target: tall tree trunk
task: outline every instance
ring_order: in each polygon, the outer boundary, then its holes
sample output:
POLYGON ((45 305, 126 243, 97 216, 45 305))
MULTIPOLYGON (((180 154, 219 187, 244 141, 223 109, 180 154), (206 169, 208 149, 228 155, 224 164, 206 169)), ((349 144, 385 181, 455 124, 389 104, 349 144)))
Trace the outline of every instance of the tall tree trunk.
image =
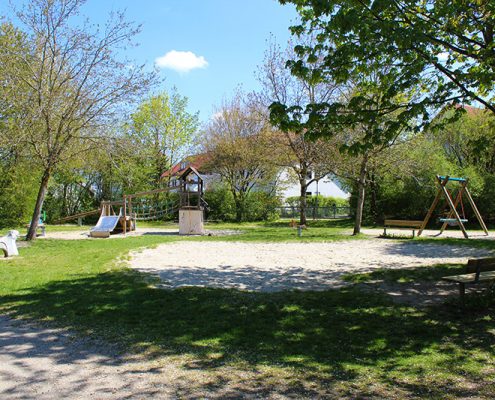
POLYGON ((376 225, 378 222, 378 217, 377 196, 377 189, 376 180, 375 182, 376 177, 374 171, 372 171, 370 175, 369 183, 370 185, 370 205, 371 213, 373 220, 373 221, 376 225))
POLYGON ((33 214, 29 230, 27 235, 25 239, 29 241, 36 238, 36 233, 42 208, 45 198, 46 192, 51 174, 50 169, 46 168, 42 176, 33 214))
POLYGON ((300 225, 306 225, 307 221, 306 213, 307 209, 307 199, 306 195, 307 187, 306 180, 306 176, 304 173, 303 178, 300 178, 300 199, 299 203, 300 219, 300 225))
POLYGON ((236 218, 236 222, 242 222, 244 219, 244 203, 243 196, 236 192, 236 191, 232 190, 232 192, 234 199, 236 218))
POLYGON ((355 222, 354 227, 353 235, 359 234, 361 229, 363 212, 365 196, 366 179, 368 158, 368 154, 365 153, 361 162, 360 172, 358 182, 358 196, 356 208, 355 222))

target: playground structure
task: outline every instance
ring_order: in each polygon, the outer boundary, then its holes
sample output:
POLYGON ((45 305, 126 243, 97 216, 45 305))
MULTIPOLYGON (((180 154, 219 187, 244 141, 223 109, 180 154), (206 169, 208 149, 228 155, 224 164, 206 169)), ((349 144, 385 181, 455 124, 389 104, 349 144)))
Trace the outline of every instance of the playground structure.
POLYGON ((90 230, 90 237, 104 238, 109 237, 112 232, 127 230, 131 231, 135 229, 135 221, 129 216, 124 218, 121 207, 118 214, 116 214, 113 208, 114 205, 120 205, 119 201, 115 202, 103 201, 101 208, 101 215, 95 227, 90 230))
POLYGON ((447 176, 442 176, 436 175, 436 181, 439 187, 436 196, 427 213, 419 229, 417 236, 419 237, 427 225, 441 198, 444 197, 448 210, 445 216, 439 219, 442 224, 439 234, 440 236, 448 226, 459 226, 465 238, 470 238, 464 225, 467 221, 464 208, 463 197, 466 197, 481 227, 486 235, 489 235, 487 228, 469 191, 467 178, 459 178, 447 176), (451 182, 459 184, 456 193, 447 190, 447 185, 451 182), (460 205, 460 214, 458 209, 460 205))
MULTIPOLYGON (((140 218, 135 209, 136 199, 168 192, 177 192, 179 196, 179 205, 172 204, 161 208, 162 214, 164 210, 168 213, 172 213, 179 212, 179 234, 185 235, 194 234, 204 234, 204 207, 206 203, 203 198, 204 188, 204 182, 198 171, 192 167, 188 167, 178 178, 179 185, 170 187, 124 195, 123 199, 115 201, 103 201, 99 210, 100 217, 95 227, 91 229, 90 236, 99 238, 108 237, 114 232, 122 232, 125 234, 136 229, 136 221, 153 219, 152 214, 148 208, 148 214, 142 213, 140 218), (115 213, 114 206, 118 207, 119 213, 115 213)), ((81 218, 84 216, 95 214, 95 210, 64 218, 63 220, 67 220, 81 218)))

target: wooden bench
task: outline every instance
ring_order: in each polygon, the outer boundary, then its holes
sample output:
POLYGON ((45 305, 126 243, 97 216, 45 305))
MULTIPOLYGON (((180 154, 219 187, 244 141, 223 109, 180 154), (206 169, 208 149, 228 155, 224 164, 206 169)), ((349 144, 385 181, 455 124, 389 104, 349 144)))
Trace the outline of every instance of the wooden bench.
POLYGON ((386 229, 389 228, 408 229, 412 229, 412 236, 414 239, 415 235, 415 230, 420 228, 423 222, 423 221, 401 220, 397 220, 385 219, 384 224, 384 229, 383 236, 387 235, 386 229))
MULTIPOLYGON (((39 229, 41 232, 41 236, 44 237, 45 237, 46 233, 46 228, 44 224, 38 224, 37 229, 37 233, 39 229)), ((27 231, 29 232, 30 226, 30 224, 26 224, 27 231)))
POLYGON ((479 284, 485 282, 492 282, 492 287, 495 283, 495 258, 469 259, 466 268, 466 272, 465 274, 443 277, 442 280, 458 283, 459 285, 459 291, 461 299, 464 299, 466 285, 470 285, 479 284))

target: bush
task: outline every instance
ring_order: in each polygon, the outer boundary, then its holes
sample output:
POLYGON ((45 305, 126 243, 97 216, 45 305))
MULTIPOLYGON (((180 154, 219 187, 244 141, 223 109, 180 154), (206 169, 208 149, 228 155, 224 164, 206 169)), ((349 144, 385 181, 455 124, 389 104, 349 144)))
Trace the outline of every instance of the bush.
MULTIPOLYGON (((345 198, 341 198, 330 196, 317 195, 319 196, 307 196, 307 203, 308 207, 316 207, 314 206, 323 207, 333 207, 334 205, 337 207, 349 207, 349 200, 345 198)), ((300 196, 294 196, 286 199, 285 202, 289 206, 298 208, 299 206, 300 196)))
MULTIPOLYGON (((207 219, 212 220, 231 221, 235 221, 236 217, 236 207, 232 193, 225 187, 219 185, 213 189, 207 190, 204 196, 205 200, 208 204, 207 219)), ((261 191, 249 194, 245 203, 245 212, 244 221, 256 221, 273 220, 278 218, 277 209, 281 205, 280 198, 261 191)))
POLYGON ((9 228, 18 227, 28 223, 31 219, 37 192, 37 174, 31 170, 18 166, 10 168, 4 168, 0 167, 0 228, 9 228))
POLYGON ((268 193, 264 192, 254 192, 249 195, 247 202, 246 212, 247 220, 252 221, 269 221, 278 219, 278 215, 277 208, 281 206, 281 201, 278 197, 268 193))
POLYGON ((220 186, 213 189, 205 191, 204 196, 205 201, 208 203, 208 208, 206 212, 206 218, 210 220, 233 221, 235 218, 235 205, 233 197, 230 191, 226 187, 220 186))

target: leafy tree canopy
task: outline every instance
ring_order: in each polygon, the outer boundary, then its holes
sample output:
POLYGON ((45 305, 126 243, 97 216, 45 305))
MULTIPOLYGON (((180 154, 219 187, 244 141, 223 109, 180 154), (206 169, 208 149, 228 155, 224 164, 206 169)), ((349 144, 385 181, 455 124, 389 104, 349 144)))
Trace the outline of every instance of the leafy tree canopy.
POLYGON ((305 107, 274 103, 271 107, 271 120, 283 129, 301 129, 315 136, 328 135, 342 124, 348 125, 357 124, 372 125, 374 120, 394 114, 385 125, 378 124, 368 139, 372 142, 386 141, 411 120, 418 130, 431 120, 431 112, 440 105, 449 102, 479 102, 495 114, 495 87, 494 2, 489 0, 465 1, 460 0, 280 0, 281 4, 294 3, 301 17, 300 23, 290 28, 296 36, 311 35, 316 38, 316 43, 298 45, 295 49, 298 56, 287 63, 293 73, 306 80, 327 80, 351 85, 353 89, 349 101, 309 104, 305 107), (380 104, 366 94, 370 92, 380 93, 380 104))

